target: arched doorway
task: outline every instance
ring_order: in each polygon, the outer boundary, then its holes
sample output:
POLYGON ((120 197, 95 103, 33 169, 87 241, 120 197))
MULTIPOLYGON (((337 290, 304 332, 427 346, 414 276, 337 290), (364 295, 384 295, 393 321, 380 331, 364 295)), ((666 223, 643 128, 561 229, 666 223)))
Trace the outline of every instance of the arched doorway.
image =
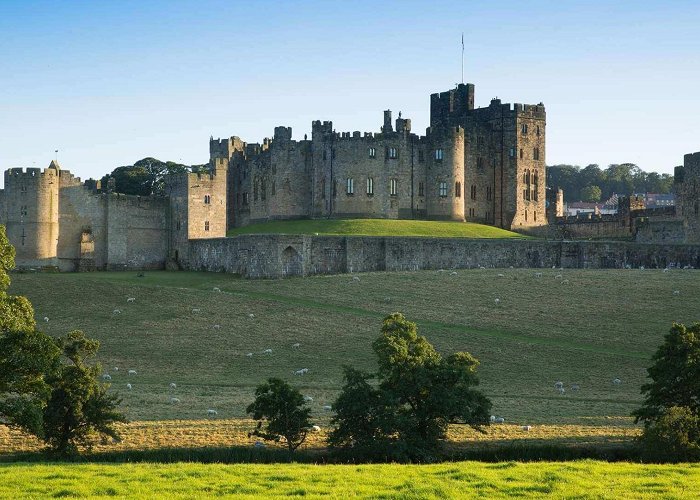
POLYGON ((303 270, 302 265, 302 257, 293 247, 289 246, 282 252, 282 270, 283 276, 293 276, 302 275, 303 270))

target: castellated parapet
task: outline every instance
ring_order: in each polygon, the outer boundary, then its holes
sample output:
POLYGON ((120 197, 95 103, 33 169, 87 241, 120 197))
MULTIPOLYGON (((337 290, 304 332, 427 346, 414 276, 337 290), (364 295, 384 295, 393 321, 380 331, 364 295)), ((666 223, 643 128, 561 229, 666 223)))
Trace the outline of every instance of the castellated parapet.
POLYGON ((291 127, 276 127, 272 139, 265 138, 261 144, 245 143, 237 137, 210 140, 210 157, 228 159, 228 223, 231 228, 269 220, 303 218, 377 218, 473 221, 518 230, 547 224, 545 209, 545 105, 503 104, 496 98, 485 108, 474 108, 474 84, 461 84, 449 91, 430 96, 431 121, 424 137, 411 132, 411 120, 400 116, 394 121, 390 110, 385 110, 379 132, 336 132, 331 121, 313 121, 311 137, 293 141, 291 127))

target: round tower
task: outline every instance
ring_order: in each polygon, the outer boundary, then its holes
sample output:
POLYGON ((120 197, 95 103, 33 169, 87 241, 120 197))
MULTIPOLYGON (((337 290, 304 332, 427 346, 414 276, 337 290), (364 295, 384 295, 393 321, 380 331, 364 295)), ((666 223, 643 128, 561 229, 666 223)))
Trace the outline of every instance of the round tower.
POLYGON ((428 164, 426 194, 427 218, 437 220, 447 220, 464 221, 464 198, 465 194, 464 177, 464 129, 460 127, 448 127, 431 133, 427 160, 428 164))
POLYGON ((59 222, 59 176, 60 168, 56 162, 52 161, 49 167, 43 171, 37 168, 29 168, 24 171, 20 168, 11 169, 5 172, 5 187, 7 207, 7 237, 16 249, 16 262, 18 266, 56 265, 59 222))

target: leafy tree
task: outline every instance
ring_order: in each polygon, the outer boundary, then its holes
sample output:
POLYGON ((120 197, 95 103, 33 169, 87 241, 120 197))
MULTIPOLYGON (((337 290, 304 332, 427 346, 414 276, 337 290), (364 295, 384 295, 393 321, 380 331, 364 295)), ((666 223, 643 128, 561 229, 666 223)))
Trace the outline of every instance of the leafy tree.
POLYGON ((491 403, 483 394, 474 388, 479 382, 475 372, 479 362, 468 353, 456 353, 444 359, 424 337, 417 334, 417 326, 398 312, 384 318, 381 335, 372 345, 378 361, 377 384, 376 389, 367 382, 371 375, 347 369, 345 373, 346 384, 334 407, 336 414, 334 421, 338 427, 331 433, 329 444, 346 448, 371 449, 376 441, 392 444, 395 451, 408 453, 412 458, 431 452, 446 435, 449 423, 467 424, 479 430, 488 424, 491 403), (362 406, 368 409, 362 413, 362 406))
POLYGON ((700 417, 686 407, 673 406, 663 410, 656 420, 647 426, 640 440, 643 452, 647 459, 677 462, 682 461, 695 461, 700 460, 700 417))
POLYGON ((78 445, 89 445, 93 436, 110 437, 115 440, 119 440, 119 436, 114 426, 115 422, 126 422, 125 417, 116 410, 121 401, 116 394, 107 395, 107 384, 99 383, 97 378, 101 370, 99 363, 89 367, 85 362, 86 358, 95 356, 99 347, 99 342, 86 337, 83 332, 76 330, 69 333, 67 338, 57 340, 63 354, 70 363, 62 363, 58 370, 47 376, 47 382, 51 388, 51 393, 44 412, 44 440, 51 448, 60 453, 71 453, 77 450, 78 445))
POLYGON ((689 328, 682 324, 674 323, 671 328, 669 333, 665 335, 664 341, 652 358, 654 363, 647 371, 651 382, 643 385, 641 390, 645 397, 644 405, 633 413, 637 422, 641 421, 648 425, 658 419, 666 409, 673 407, 685 407, 695 415, 700 415, 700 323, 696 323, 689 328))
POLYGON ((165 179, 168 175, 188 172, 192 167, 170 161, 164 162, 154 158, 148 157, 136 162, 132 165, 118 167, 112 173, 107 175, 102 178, 102 184, 106 185, 109 179, 114 179, 115 185, 115 190, 120 193, 145 196, 153 194, 158 195, 165 195, 165 179))
POLYGON ((310 412, 301 393, 279 378, 269 378, 267 382, 258 386, 255 392, 256 400, 246 408, 246 412, 252 415, 253 419, 258 421, 257 428, 250 434, 258 436, 265 440, 280 441, 280 436, 285 438, 290 454, 304 442, 311 427, 309 419, 310 412))
POLYGON ((30 302, 25 297, 19 296, 12 296, 7 293, 10 283, 9 271, 13 269, 15 265, 14 257, 15 255, 15 249, 9 242, 6 235, 5 227, 0 224, 0 337, 4 332, 11 331, 31 331, 35 328, 34 312, 30 302))
POLYGON ((600 187, 594 185, 590 185, 585 187, 581 190, 580 197, 581 201, 589 202, 593 203, 600 202, 602 194, 600 187))

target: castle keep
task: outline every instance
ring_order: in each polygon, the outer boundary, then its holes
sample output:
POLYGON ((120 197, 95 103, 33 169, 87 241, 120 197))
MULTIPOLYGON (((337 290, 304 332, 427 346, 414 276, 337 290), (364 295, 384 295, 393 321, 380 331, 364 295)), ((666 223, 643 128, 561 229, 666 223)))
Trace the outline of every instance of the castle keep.
POLYGON ((302 218, 377 218, 473 221, 515 230, 545 225, 545 105, 504 104, 496 98, 485 108, 474 108, 474 84, 461 84, 451 91, 431 95, 430 124, 424 137, 411 133, 411 119, 399 116, 393 123, 391 111, 385 111, 380 133, 335 132, 331 121, 313 121, 311 139, 292 140, 292 128, 275 127, 273 139, 265 139, 262 144, 249 144, 234 136, 228 139, 210 139, 210 159, 228 162, 228 226, 235 227, 270 220, 302 218))

